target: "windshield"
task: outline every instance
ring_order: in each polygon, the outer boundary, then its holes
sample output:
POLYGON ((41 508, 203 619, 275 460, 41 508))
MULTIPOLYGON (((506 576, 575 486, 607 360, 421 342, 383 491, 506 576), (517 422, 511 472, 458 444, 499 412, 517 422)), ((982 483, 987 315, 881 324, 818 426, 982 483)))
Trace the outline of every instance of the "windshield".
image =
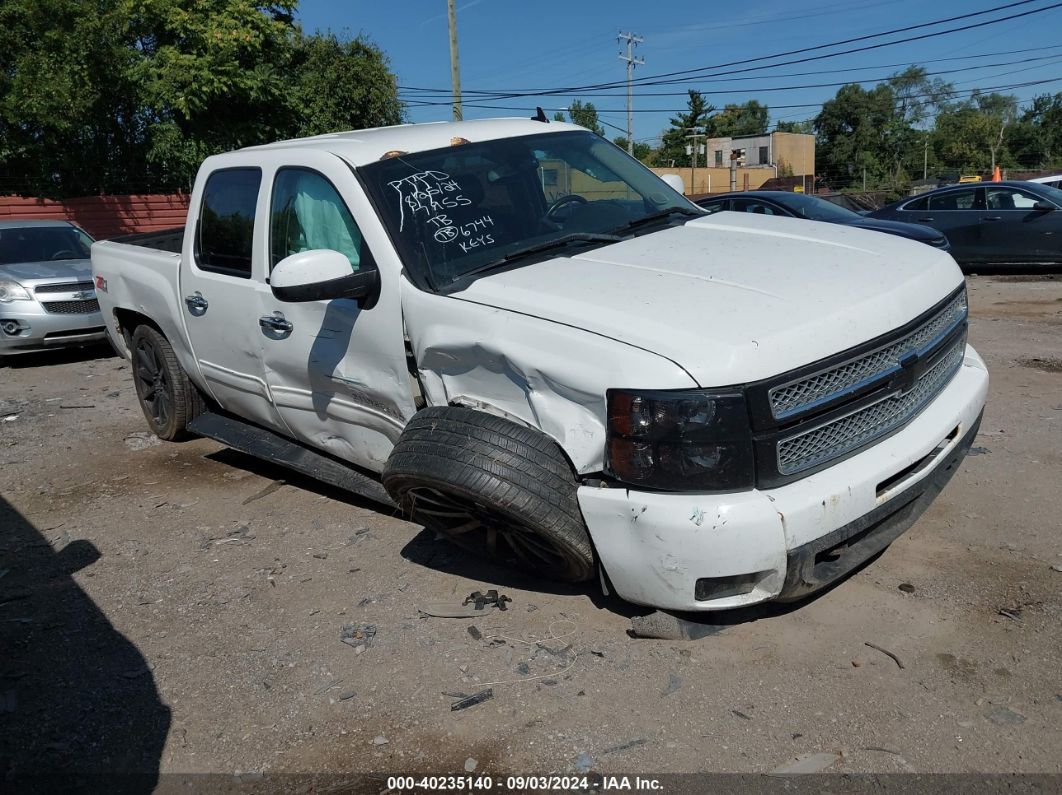
POLYGON ((824 199, 800 194, 792 193, 776 199, 801 217, 811 220, 839 223, 850 222, 854 219, 860 217, 857 213, 850 211, 824 199))
POLYGON ((18 227, 14 228, 0 228, 0 264, 12 264, 89 258, 92 239, 82 231, 73 227, 18 227))
POLYGON ((603 138, 589 132, 559 132, 473 143, 465 142, 443 149, 393 157, 358 169, 406 266, 435 288, 444 288, 462 276, 530 248, 549 250, 551 242, 605 245, 609 234, 637 234, 655 229, 650 222, 633 229, 628 224, 672 208, 684 213, 699 214, 697 208, 635 160, 603 138))

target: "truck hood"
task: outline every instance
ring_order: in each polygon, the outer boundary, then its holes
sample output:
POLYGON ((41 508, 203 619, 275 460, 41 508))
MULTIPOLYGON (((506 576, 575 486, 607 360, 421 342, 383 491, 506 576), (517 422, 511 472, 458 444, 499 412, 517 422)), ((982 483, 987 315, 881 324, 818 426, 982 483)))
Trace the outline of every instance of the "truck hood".
MULTIPOLYGON (((834 224, 748 214, 722 213, 569 257, 560 257, 481 277, 454 297, 575 327, 660 354, 684 368, 700 386, 722 386, 767 378, 826 357, 888 332, 910 321, 952 292, 964 278, 948 254, 903 238, 834 224)), ((651 389, 653 384, 628 384, 651 389)))
POLYGON ((38 262, 5 264, 0 265, 0 277, 20 282, 24 281, 55 280, 92 281, 91 262, 87 259, 73 259, 38 262))

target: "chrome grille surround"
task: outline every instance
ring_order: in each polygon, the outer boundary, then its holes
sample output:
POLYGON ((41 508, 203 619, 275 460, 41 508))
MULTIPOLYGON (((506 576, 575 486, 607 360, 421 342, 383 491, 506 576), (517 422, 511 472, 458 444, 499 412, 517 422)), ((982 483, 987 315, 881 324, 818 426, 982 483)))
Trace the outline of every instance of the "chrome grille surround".
POLYGON ((75 282, 52 284, 37 285, 34 289, 34 294, 68 293, 75 292, 94 291, 94 283, 91 281, 75 282))
MULTIPOLYGON (((961 365, 966 347, 966 333, 959 335, 940 359, 918 379, 909 391, 902 394, 894 393, 844 416, 778 441, 776 450, 778 471, 784 475, 793 475, 844 455, 900 427, 920 412, 946 385, 961 365)), ((926 325, 936 322, 937 315, 926 325)), ((913 334, 922 333, 922 327, 913 334)))
POLYGON ((772 415, 778 421, 809 411, 882 378, 899 367, 899 359, 909 353, 926 353, 967 319, 968 308, 966 292, 964 288, 938 312, 908 334, 875 350, 862 354, 855 358, 800 379, 771 388, 767 394, 772 415))

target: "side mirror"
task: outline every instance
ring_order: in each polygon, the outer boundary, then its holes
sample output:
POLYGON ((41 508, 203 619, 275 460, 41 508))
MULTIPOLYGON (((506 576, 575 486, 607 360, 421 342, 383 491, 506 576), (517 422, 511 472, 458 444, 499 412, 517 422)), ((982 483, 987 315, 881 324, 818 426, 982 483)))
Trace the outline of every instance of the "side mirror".
POLYGON ((270 276, 270 286, 273 294, 279 301, 293 303, 343 298, 358 300, 369 298, 379 287, 379 274, 375 267, 360 271, 352 271, 350 263, 346 256, 334 250, 316 249, 293 254, 277 263, 270 276))
POLYGON ((1036 202, 1033 206, 1033 210, 1042 212, 1051 211, 1057 209, 1055 206, 1045 201, 1040 200, 1036 202))
POLYGON ((666 184, 681 195, 685 195, 685 186, 684 181, 681 176, 673 174, 665 174, 660 177, 666 184))

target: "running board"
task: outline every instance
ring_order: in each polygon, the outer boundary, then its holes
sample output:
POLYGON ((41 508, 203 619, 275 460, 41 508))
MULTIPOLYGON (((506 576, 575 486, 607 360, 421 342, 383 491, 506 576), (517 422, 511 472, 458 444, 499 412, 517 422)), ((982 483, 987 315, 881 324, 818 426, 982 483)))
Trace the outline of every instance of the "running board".
POLYGON ((198 435, 216 440, 237 451, 286 467, 337 488, 364 497, 392 508, 396 506, 378 480, 348 465, 280 435, 230 416, 206 411, 187 424, 188 430, 198 435))

